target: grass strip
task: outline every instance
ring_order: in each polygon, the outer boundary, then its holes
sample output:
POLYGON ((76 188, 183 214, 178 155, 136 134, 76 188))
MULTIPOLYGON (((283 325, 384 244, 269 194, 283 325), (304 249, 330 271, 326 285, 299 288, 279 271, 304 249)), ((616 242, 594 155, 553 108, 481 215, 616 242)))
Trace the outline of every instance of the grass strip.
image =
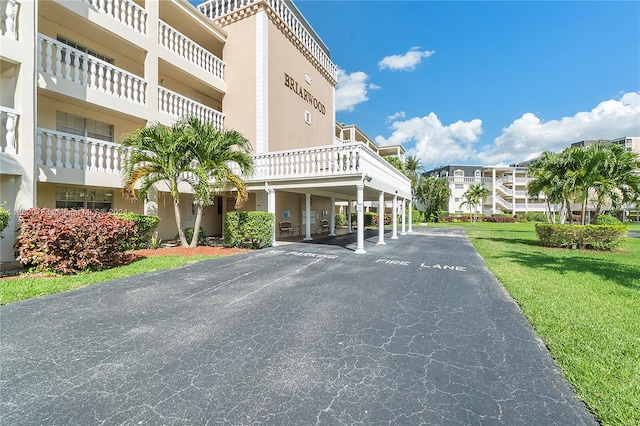
POLYGON ((220 257, 203 255, 197 256, 183 256, 171 255, 169 256, 157 256, 144 258, 127 265, 102 271, 81 273, 69 276, 52 276, 38 277, 22 276, 0 279, 0 305, 68 290, 111 280, 123 278, 157 270, 171 269, 204 260, 220 257))

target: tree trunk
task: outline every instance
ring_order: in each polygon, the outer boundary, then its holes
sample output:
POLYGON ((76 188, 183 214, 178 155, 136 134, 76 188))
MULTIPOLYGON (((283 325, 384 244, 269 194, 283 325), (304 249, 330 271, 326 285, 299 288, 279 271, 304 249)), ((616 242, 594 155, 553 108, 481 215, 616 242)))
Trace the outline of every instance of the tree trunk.
POLYGON ((185 237, 184 231, 183 231, 182 227, 180 209, 179 203, 179 199, 175 198, 174 199, 174 211, 180 242, 182 247, 187 247, 189 246, 185 237))
POLYGON ((586 215, 587 199, 585 198, 582 203, 581 215, 581 225, 585 225, 586 223, 586 215))
POLYGON ((202 205, 198 204, 197 207, 196 220, 195 218, 194 230, 192 240, 189 247, 193 248, 197 247, 199 232, 201 221, 203 208, 202 205))

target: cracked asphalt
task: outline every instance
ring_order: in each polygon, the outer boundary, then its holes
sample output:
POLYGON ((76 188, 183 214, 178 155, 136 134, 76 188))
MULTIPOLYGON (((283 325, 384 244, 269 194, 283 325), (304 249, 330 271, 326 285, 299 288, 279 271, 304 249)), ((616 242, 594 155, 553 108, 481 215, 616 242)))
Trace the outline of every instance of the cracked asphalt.
POLYGON ((366 255, 353 254, 355 235, 292 244, 124 279, 0 307, 0 423, 8 425, 194 424, 243 425, 431 424, 436 425, 596 425, 522 315, 460 230, 420 228, 415 233, 378 245, 375 233, 367 233, 366 255))

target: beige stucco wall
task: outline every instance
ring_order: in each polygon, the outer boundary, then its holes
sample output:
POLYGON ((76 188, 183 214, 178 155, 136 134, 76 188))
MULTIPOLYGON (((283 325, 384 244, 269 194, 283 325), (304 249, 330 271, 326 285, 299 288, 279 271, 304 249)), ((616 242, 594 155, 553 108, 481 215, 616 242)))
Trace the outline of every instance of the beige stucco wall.
POLYGON ((227 92, 223 100, 223 112, 225 116, 225 127, 239 131, 250 140, 255 151, 256 129, 256 59, 255 43, 256 31, 256 17, 253 15, 223 28, 228 32, 228 38, 224 48, 225 78, 227 92))
MULTIPOLYGON (((56 187, 60 186, 64 187, 93 188, 98 188, 96 187, 88 187, 79 185, 61 184, 39 182, 37 185, 37 206, 40 207, 55 208, 56 203, 55 196, 56 187)), ((143 202, 130 202, 122 198, 122 190, 111 188, 99 188, 102 189, 110 189, 113 193, 113 205, 112 209, 117 212, 129 212, 141 214, 143 213, 143 202)))
POLYGON ((329 82, 291 41, 270 20, 269 28, 269 151, 275 151, 326 145, 331 145, 333 141, 334 126, 333 99, 333 87, 329 82), (305 96, 305 91, 323 105, 324 115, 311 103, 295 91, 296 87, 305 96), (311 112, 311 124, 305 123, 305 111, 311 112), (305 81, 305 72, 312 78, 310 84, 305 81), (289 86, 285 85, 285 79, 289 86))

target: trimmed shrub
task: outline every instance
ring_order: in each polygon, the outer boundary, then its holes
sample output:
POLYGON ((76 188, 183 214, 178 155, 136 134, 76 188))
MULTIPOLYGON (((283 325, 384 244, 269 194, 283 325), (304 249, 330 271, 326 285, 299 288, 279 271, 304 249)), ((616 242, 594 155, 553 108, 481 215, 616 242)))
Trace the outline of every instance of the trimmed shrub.
POLYGON ((626 226, 622 225, 581 225, 559 224, 547 224, 537 223, 535 227, 542 246, 565 248, 571 248, 574 246, 579 249, 610 250, 616 247, 622 242, 627 230, 626 226))
POLYGON ((108 213, 85 210, 34 208, 19 213, 20 232, 15 244, 18 255, 17 259, 21 264, 32 267, 40 271, 51 271, 68 274, 83 270, 99 270, 123 264, 126 242, 136 234, 135 224, 131 221, 118 218, 108 213))
POLYGON ((487 216, 482 218, 482 221, 486 222, 499 223, 514 223, 517 221, 516 218, 510 215, 495 215, 491 216, 487 216))
MULTIPOLYGON (((201 226, 198 233, 197 245, 205 245, 207 240, 207 235, 201 226)), ((190 244, 192 240, 194 231, 194 227, 189 227, 184 229, 183 230, 187 243, 190 244)), ((173 240, 177 240, 179 244, 180 237, 178 233, 176 233, 173 240)))
MULTIPOLYGON (((376 213, 368 212, 364 212, 364 226, 377 226, 378 220, 378 214, 376 213), (374 225, 374 221, 375 221, 375 225, 374 225)), ((357 214, 355 220, 357 221, 357 214)))
POLYGON ((622 223, 622 222, 617 219, 617 218, 610 215, 599 215, 596 220, 596 225, 618 225, 622 223))
POLYGON ((257 249, 269 246, 272 244, 275 215, 266 212, 240 211, 229 212, 225 215, 224 230, 224 244, 231 247, 247 247, 257 249))
POLYGON ((126 249, 131 250, 144 249, 152 247, 152 237, 154 237, 158 227, 160 219, 158 216, 138 214, 134 213, 113 213, 113 215, 121 219, 133 221, 136 226, 137 232, 135 236, 129 239, 129 240, 126 244, 126 249))
POLYGON ((10 214, 9 211, 5 210, 4 208, 0 207, 0 238, 4 238, 3 232, 7 227, 9 223, 9 218, 10 214))
POLYGON ((342 214, 336 214, 335 217, 335 226, 338 227, 342 227, 347 226, 347 220, 346 215, 342 214))
POLYGON ((548 220, 546 214, 541 212, 529 212, 524 215, 526 219, 526 221, 531 222, 548 222, 548 220))

